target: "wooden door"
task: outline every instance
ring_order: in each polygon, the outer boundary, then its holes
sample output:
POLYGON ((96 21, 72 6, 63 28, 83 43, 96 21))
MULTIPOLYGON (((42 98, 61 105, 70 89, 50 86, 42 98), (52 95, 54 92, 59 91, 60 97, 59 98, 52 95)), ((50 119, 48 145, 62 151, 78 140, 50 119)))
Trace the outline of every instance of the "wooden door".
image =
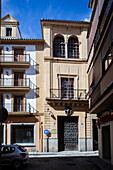
POLYGON ((24 50, 22 49, 14 49, 14 61, 18 61, 16 62, 20 61, 24 61, 24 57, 23 59, 24 55, 24 50))
POLYGON ((74 151, 78 150, 78 117, 74 117, 58 116, 58 151, 72 151, 76 150, 74 151))
POLYGON ((14 99, 14 111, 20 112, 23 111, 23 96, 15 96, 14 99))
POLYGON ((21 72, 15 72, 14 75, 14 86, 23 86, 23 74, 25 73, 21 72))

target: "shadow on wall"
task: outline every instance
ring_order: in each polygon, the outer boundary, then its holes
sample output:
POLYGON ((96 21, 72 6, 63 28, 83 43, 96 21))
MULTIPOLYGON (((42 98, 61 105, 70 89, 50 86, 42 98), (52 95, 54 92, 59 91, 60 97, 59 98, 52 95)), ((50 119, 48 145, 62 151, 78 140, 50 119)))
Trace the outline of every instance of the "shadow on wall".
POLYGON ((32 75, 39 74, 39 64, 37 64, 31 57, 30 59, 30 67, 27 71, 28 76, 29 75, 32 75))

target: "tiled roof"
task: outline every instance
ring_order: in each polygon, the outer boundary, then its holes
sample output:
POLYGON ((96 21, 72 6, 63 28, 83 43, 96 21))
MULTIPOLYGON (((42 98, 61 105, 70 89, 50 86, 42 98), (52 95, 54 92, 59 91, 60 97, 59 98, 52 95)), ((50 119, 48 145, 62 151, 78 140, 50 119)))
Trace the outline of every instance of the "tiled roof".
POLYGON ((31 40, 36 41, 34 40, 39 41, 45 41, 42 39, 33 39, 21 38, 16 38, 9 37, 5 38, 1 38, 1 40, 29 40, 33 41, 31 40))
POLYGON ((42 17, 40 21, 45 21, 52 22, 50 21, 55 22, 62 22, 75 23, 82 23, 89 24, 89 22, 83 21, 79 21, 69 20, 65 20, 53 19, 44 19, 42 17))

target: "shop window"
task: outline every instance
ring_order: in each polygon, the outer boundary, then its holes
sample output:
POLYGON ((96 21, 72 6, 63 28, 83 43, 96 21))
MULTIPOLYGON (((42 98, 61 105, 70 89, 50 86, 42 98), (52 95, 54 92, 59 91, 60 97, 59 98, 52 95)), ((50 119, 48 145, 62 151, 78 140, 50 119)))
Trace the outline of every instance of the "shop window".
POLYGON ((12 28, 6 28, 6 36, 12 36, 12 28))
POLYGON ((79 58, 79 43, 77 38, 71 37, 73 38, 69 38, 68 43, 68 58, 79 58))
POLYGON ((65 47, 64 38, 59 36, 55 38, 54 37, 53 46, 53 57, 56 57, 65 58, 65 47))
POLYGON ((36 134, 35 129, 35 124, 11 124, 11 144, 15 144, 13 143, 24 145, 35 145, 35 132, 36 134))

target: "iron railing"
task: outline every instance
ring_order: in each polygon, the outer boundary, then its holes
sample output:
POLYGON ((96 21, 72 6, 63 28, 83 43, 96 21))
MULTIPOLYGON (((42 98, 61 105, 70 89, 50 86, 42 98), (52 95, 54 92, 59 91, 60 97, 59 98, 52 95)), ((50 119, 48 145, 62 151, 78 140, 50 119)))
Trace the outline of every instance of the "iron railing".
POLYGON ((2 54, 4 55, 0 55, 0 62, 30 62, 30 54, 23 54, 19 55, 18 53, 18 55, 8 54, 2 54))
POLYGON ((30 87, 30 79, 28 78, 21 79, 7 78, 2 78, 4 79, 0 79, 0 86, 2 86, 7 87, 5 86, 10 87, 15 86, 26 87, 30 87))
POLYGON ((87 99, 88 98, 87 94, 86 89, 69 89, 63 88, 65 89, 50 89, 50 98, 54 98, 65 99, 75 99, 80 100, 87 99))
POLYGON ((21 112, 19 113, 23 112, 21 113, 25 112, 34 113, 38 113, 38 111, 32 106, 30 106, 32 105, 28 103, 24 103, 18 104, 14 102, 13 104, 8 103, 4 103, 4 104, 0 106, 6 108, 8 112, 21 112))

